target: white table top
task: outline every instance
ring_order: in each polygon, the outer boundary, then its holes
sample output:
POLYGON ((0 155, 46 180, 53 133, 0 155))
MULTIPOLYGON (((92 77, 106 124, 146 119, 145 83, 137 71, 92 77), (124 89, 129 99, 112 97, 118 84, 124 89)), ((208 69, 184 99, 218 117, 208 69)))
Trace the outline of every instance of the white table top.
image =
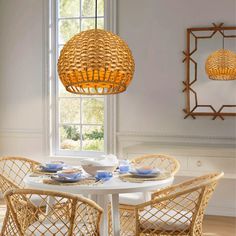
POLYGON ((118 176, 115 176, 109 180, 105 182, 92 185, 57 185, 47 184, 43 183, 43 178, 49 178, 44 176, 44 177, 41 176, 33 177, 29 175, 25 177, 24 182, 27 188, 50 190, 70 193, 79 194, 117 194, 122 193, 143 192, 158 189, 171 185, 174 179, 173 176, 163 180, 151 181, 147 181, 140 183, 123 182, 118 176))

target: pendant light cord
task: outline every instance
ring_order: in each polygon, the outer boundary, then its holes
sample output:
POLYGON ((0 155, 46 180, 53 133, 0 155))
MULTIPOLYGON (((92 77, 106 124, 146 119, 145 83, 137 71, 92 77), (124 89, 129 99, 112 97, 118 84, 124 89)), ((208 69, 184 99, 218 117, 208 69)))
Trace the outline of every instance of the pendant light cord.
POLYGON ((95 0, 95 29, 97 29, 97 0, 95 0))
POLYGON ((223 36, 222 34, 223 44, 223 50, 224 48, 224 29, 223 32, 223 36))

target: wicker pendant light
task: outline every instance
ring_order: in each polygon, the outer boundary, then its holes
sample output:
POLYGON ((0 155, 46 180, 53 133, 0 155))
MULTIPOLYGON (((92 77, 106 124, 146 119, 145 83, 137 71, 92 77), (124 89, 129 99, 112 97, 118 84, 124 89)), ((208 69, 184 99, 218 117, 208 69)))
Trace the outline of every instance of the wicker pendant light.
POLYGON ((205 66, 206 73, 207 73, 210 79, 217 80, 236 80, 236 53, 232 51, 223 49, 221 49, 212 53, 207 59, 205 66))
POLYGON ((225 35, 223 30, 223 34, 221 31, 222 37, 222 49, 216 51, 209 55, 206 61, 205 66, 205 70, 209 78, 213 80, 236 80, 236 53, 232 51, 224 49, 224 39, 225 35))
POLYGON ((96 13, 95 22, 95 29, 82 32, 74 36, 66 43, 61 51, 58 63, 58 71, 59 77, 66 90, 72 93, 78 94, 95 95, 101 95, 116 94, 125 91, 133 78, 134 70, 134 60, 131 52, 127 44, 118 36, 110 32, 104 31, 106 30, 97 29, 97 0, 95 9, 96 13))

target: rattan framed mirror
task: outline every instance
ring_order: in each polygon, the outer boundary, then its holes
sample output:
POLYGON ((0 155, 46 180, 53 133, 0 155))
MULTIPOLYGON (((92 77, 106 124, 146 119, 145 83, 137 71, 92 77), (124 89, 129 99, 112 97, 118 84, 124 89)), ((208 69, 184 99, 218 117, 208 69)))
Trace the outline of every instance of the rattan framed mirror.
POLYGON ((224 23, 219 24, 214 24, 209 27, 204 27, 188 28, 186 33, 187 41, 186 50, 183 52, 184 56, 183 63, 185 63, 186 71, 185 80, 183 81, 184 87, 183 92, 185 93, 186 101, 186 105, 184 110, 185 114, 185 119, 191 116, 194 120, 198 116, 210 116, 214 121, 217 117, 223 120, 228 116, 236 116, 236 80, 228 81, 214 81, 209 79, 205 71, 205 63, 209 55, 214 51, 221 49, 223 41, 223 47, 236 52, 236 26, 224 26, 224 23))

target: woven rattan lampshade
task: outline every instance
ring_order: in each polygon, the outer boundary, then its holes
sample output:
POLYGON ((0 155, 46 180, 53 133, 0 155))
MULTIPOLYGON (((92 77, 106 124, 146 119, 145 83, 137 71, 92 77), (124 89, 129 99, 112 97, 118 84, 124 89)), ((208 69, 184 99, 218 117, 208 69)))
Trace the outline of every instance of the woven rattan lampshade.
POLYGON ((58 72, 60 79, 66 90, 72 93, 79 94, 99 95, 114 94, 120 93, 126 90, 133 77, 134 71, 134 60, 131 52, 128 46, 119 36, 107 31, 99 29, 92 29, 80 33, 71 38, 65 45, 61 51, 58 63, 58 72))
POLYGON ((217 80, 236 80, 236 53, 229 50, 221 49, 214 52, 208 57, 206 61, 205 68, 206 72, 210 79, 217 80))

